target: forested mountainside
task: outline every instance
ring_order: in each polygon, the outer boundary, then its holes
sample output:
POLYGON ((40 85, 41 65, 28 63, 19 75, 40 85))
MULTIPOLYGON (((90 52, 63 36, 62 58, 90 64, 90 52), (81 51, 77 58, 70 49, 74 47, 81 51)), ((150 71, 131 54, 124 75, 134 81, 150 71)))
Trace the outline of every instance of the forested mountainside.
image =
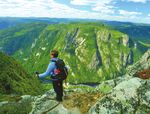
POLYGON ((26 94, 36 95, 41 93, 42 89, 39 82, 36 77, 34 77, 28 74, 20 64, 19 66, 19 64, 15 59, 4 54, 0 52, 0 93, 1 93, 0 95, 5 94, 17 94, 21 95, 26 94))
POLYGON ((98 82, 102 80, 113 78, 117 74, 121 74, 125 72, 125 68, 129 65, 133 64, 144 52, 139 49, 135 44, 133 40, 127 35, 102 24, 96 23, 81 23, 59 24, 55 24, 49 25, 41 23, 34 23, 30 24, 25 24, 21 26, 3 30, 0 31, 1 41, 0 46, 2 51, 11 55, 22 62, 23 66, 32 74, 35 70, 41 71, 39 72, 44 72, 48 64, 50 59, 49 54, 50 50, 55 49, 60 50, 60 58, 63 58, 68 66, 70 67, 70 74, 69 81, 74 83, 83 82, 98 82))
POLYGON ((36 39, 37 39, 42 31, 47 25, 48 24, 42 23, 31 23, 29 24, 22 24, 18 26, 13 27, 8 29, 1 30, 0 33, 0 50, 5 52, 6 53, 10 55, 12 55, 17 51, 20 49, 26 49, 24 53, 26 53, 26 55, 29 55, 30 54, 28 50, 30 49, 26 47, 29 47, 35 40, 36 39))
POLYGON ((36 23, 41 22, 52 24, 60 22, 55 20, 56 19, 51 19, 51 20, 47 18, 23 18, 19 17, 21 18, 17 17, 0 17, 0 30, 9 28, 17 26, 20 26, 20 24, 26 24, 34 22, 38 22, 36 23))
POLYGON ((150 47, 150 31, 149 33, 150 29, 150 24, 145 24, 126 22, 109 21, 108 21, 104 21, 105 24, 109 25, 122 32, 129 35, 130 37, 136 41, 138 42, 136 43, 144 44, 142 45, 147 44, 144 46, 150 47))
POLYGON ((86 22, 84 21, 88 22, 91 21, 89 22, 94 22, 97 20, 82 19, 75 19, 59 18, 48 18, 32 17, 0 17, 0 30, 10 28, 15 26, 19 26, 21 24, 26 24, 34 22, 41 22, 49 24, 54 24, 63 23, 78 22, 86 22))
POLYGON ((79 22, 92 22, 103 23, 107 25, 111 26, 116 29, 126 34, 127 34, 133 39, 137 41, 137 43, 145 44, 146 44, 146 46, 150 47, 150 40, 149 42, 150 36, 149 30, 150 32, 150 24, 136 23, 127 22, 113 21, 100 20, 90 19, 75 19, 59 18, 35 18, 29 17, 31 18, 8 17, 0 17, 0 29, 5 29, 10 28, 14 26, 17 26, 21 24, 26 24, 34 22, 38 22, 37 23, 41 22, 49 24, 55 24, 64 23, 79 22), (141 42, 142 40, 142 43, 141 42))

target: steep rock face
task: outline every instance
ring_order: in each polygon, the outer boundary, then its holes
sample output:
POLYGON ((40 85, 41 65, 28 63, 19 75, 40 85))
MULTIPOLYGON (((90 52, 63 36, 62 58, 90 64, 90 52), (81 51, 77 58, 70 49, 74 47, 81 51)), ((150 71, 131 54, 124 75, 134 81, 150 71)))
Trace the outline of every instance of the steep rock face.
POLYGON ((104 42, 108 42, 111 38, 112 34, 111 36, 111 32, 110 34, 109 31, 106 29, 102 30, 104 31, 98 31, 97 34, 98 36, 97 37, 104 42))
MULTIPOLYGON (((115 34, 107 30, 102 31, 104 32, 98 31, 97 34, 97 41, 98 47, 101 55, 102 63, 102 67, 100 68, 104 69, 103 68, 108 70, 109 69, 114 69, 112 68, 114 64, 111 63, 115 63, 115 70, 116 68, 119 72, 122 69, 126 68, 128 65, 133 64, 134 60, 133 55, 134 55, 132 50, 133 49, 129 47, 130 43, 129 40, 130 40, 128 36, 126 35, 116 36, 119 38, 113 38, 115 37, 117 33, 115 33, 115 34), (103 39, 103 35, 105 34, 105 36, 103 39)), ((113 74, 110 74, 112 78, 112 76, 118 71, 113 70, 109 71, 113 74)), ((98 74, 100 75, 105 75, 107 72, 106 70, 105 74, 103 73, 98 74)))
MULTIPOLYGON (((46 68, 49 61, 49 53, 51 49, 56 49, 60 51, 60 58, 63 58, 68 66, 70 67, 70 74, 69 81, 71 82, 75 80, 75 82, 82 82, 86 81, 94 82, 107 79, 111 79, 117 73, 123 72, 126 67, 134 62, 134 55, 137 49, 132 52, 133 48, 129 46, 130 42, 129 43, 130 38, 126 35, 120 32, 104 26, 98 23, 74 23, 72 24, 58 24, 46 26, 41 32, 39 36, 35 38, 33 38, 31 42, 29 40, 29 45, 26 47, 22 47, 15 52, 13 56, 20 60, 25 68, 31 73, 35 71, 43 72, 46 68)), ((37 29, 40 30, 42 29, 37 29)))
MULTIPOLYGON (((98 70, 102 65, 102 58, 100 53, 99 46, 97 39, 96 37, 95 39, 95 45, 96 51, 92 58, 91 63, 90 62, 89 66, 90 69, 94 69, 98 70)), ((108 36, 109 38, 112 36, 108 36)), ((108 38, 107 39, 108 41, 108 38)))
POLYGON ((45 28, 39 38, 36 42, 36 44, 32 50, 33 54, 29 57, 24 66, 29 68, 27 69, 40 69, 40 71, 42 71, 46 69, 46 61, 50 61, 46 57, 46 51, 48 55, 49 51, 49 50, 56 49, 60 51, 60 58, 64 58, 64 61, 65 59, 67 65, 71 68, 70 70, 72 77, 68 79, 71 81, 76 80, 76 82, 81 82, 88 81, 94 82, 97 80, 103 80, 112 78, 115 73, 116 75, 116 72, 122 72, 121 70, 125 69, 128 65, 133 63, 133 58, 134 52, 132 52, 132 48, 126 45, 129 45, 128 39, 129 41, 129 37, 126 35, 117 31, 112 30, 104 26, 98 25, 96 25, 92 23, 88 24, 89 23, 75 23, 77 24, 60 25, 51 25, 45 28), (29 62, 34 60, 37 61, 43 61, 43 63, 42 64, 37 62, 33 63, 29 62), (122 51, 123 59, 119 59, 120 55, 120 51, 121 53, 122 51), (119 38, 122 42, 121 44, 117 44, 119 38), (37 51, 37 47, 41 47, 38 49, 37 51), (41 66, 45 65, 45 68, 41 66))
POLYGON ((127 61, 126 65, 130 65, 133 64, 133 60, 134 62, 133 58, 134 54, 133 56, 133 51, 131 49, 127 57, 127 61))
POLYGON ((129 46, 129 37, 127 35, 123 35, 122 38, 122 42, 124 46, 129 46))
POLYGON ((133 56, 133 51, 131 49, 127 54, 125 53, 120 53, 120 57, 121 63, 123 67, 127 67, 129 65, 133 64, 134 60, 133 58, 134 54, 133 56))
POLYGON ((90 64, 88 65, 89 69, 91 69, 95 70, 96 68, 96 70, 100 68, 101 65, 102 67, 102 63, 100 55, 98 51, 98 49, 95 54, 93 56, 90 64))
POLYGON ((73 47, 77 47, 79 44, 80 43, 76 42, 76 38, 79 32, 79 28, 76 28, 73 32, 72 34, 72 32, 68 32, 65 38, 65 41, 66 45, 64 49, 69 52, 71 52, 73 48, 73 47))
POLYGON ((141 72, 139 71, 150 69, 150 48, 142 57, 140 60, 133 65, 128 67, 127 72, 129 74, 132 76, 133 75, 137 72, 141 72))

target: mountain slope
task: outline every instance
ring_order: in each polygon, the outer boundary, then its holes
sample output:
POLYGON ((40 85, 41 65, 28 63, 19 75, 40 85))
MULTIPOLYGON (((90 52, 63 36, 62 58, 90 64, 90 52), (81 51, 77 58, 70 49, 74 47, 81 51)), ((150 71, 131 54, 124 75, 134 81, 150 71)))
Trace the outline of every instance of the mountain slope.
POLYGON ((65 18, 44 18, 40 17, 42 18, 38 17, 25 17, 27 18, 23 17, 0 17, 0 30, 3 29, 12 28, 10 27, 19 26, 21 24, 26 24, 35 22, 39 23, 39 22, 43 23, 52 24, 64 23, 77 22, 86 22, 84 21, 89 22, 94 22, 97 20, 94 20, 90 19, 92 20, 86 19, 73 19, 67 18, 69 19, 65 18))
POLYGON ((46 68, 49 62, 49 54, 50 50, 54 49, 58 49, 60 52, 60 58, 64 58, 67 64, 70 68, 70 72, 69 81, 74 83, 83 82, 99 82, 100 80, 104 80, 112 78, 114 78, 115 75, 119 73, 119 74, 124 72, 126 67, 131 64, 139 58, 141 54, 139 53, 138 49, 135 48, 133 42, 127 35, 120 32, 112 29, 103 25, 104 24, 92 23, 74 23, 70 24, 62 24, 50 25, 45 28, 36 42, 33 48, 32 49, 32 53, 30 57, 28 58, 23 58, 24 60, 24 67, 28 69, 28 71, 32 72, 36 70, 38 70, 41 72, 45 71, 46 68))
POLYGON ((133 41, 125 34, 115 30, 103 24, 97 23, 92 22, 92 23, 79 23, 74 22, 69 24, 56 24, 48 25, 44 23, 32 23, 24 24, 20 26, 7 29, 0 31, 1 40, 0 45, 2 51, 11 55, 17 59, 20 60, 24 67, 28 72, 32 73, 37 70, 44 72, 49 62, 49 53, 51 49, 56 49, 60 51, 60 58, 63 58, 66 62, 66 63, 70 68, 70 72, 69 81, 74 83, 85 82, 97 82, 115 77, 116 74, 122 74, 125 72, 125 68, 139 59, 139 57, 143 54, 145 50, 139 50, 139 47, 135 47, 133 41))
POLYGON ((53 23, 54 24, 55 23, 59 23, 60 21, 61 20, 62 22, 63 19, 57 19, 43 18, 28 18, 14 17, 0 17, 0 29, 5 29, 17 26, 20 26, 22 24, 26 24, 36 22, 38 23, 41 22, 52 24, 53 23))
MULTIPOLYGON (((44 23, 29 23, 27 24, 22 24, 18 26, 7 29, 1 30, 0 33, 0 50, 5 52, 6 53, 10 55, 13 55, 16 51, 24 49, 27 49, 23 51, 28 55, 31 53, 29 48, 31 46, 32 42, 36 41, 36 40, 43 29, 44 28, 48 25, 44 23)), ((21 54, 21 51, 20 52, 21 54)))
POLYGON ((105 24, 109 25, 122 32, 129 35, 130 37, 138 42, 139 41, 141 41, 145 43, 150 44, 150 31, 149 33, 150 29, 150 25, 148 24, 141 24, 126 22, 109 21, 108 21, 104 21, 105 24))
POLYGON ((64 23, 77 22, 99 22, 97 23, 101 22, 106 24, 107 25, 111 26, 120 31, 126 34, 127 34, 135 40, 139 40, 144 42, 145 43, 150 43, 150 36, 149 38, 150 33, 149 32, 150 28, 150 24, 145 24, 135 23, 127 22, 111 21, 100 20, 88 19, 75 19, 59 18, 23 18, 19 17, 21 18, 13 17, 0 17, 0 29, 4 29, 9 28, 15 26, 19 26, 21 24, 26 24, 34 22, 40 23, 39 22, 43 23, 52 24, 64 23))
POLYGON ((0 69, 1 67, 0 74, 0 93, 3 94, 36 94, 40 93, 41 89, 40 85, 37 79, 32 76, 31 76, 28 74, 27 73, 13 58, 7 56, 0 52, 0 69))

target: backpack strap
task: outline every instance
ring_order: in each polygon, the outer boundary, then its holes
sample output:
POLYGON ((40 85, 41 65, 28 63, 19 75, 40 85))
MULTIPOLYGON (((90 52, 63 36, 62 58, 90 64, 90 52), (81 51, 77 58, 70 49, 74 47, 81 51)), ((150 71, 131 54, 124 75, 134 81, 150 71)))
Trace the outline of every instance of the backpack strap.
POLYGON ((55 62, 55 63, 60 59, 58 58, 57 60, 53 60, 52 58, 51 62, 55 62))
POLYGON ((57 62, 57 60, 51 60, 51 62, 57 62))

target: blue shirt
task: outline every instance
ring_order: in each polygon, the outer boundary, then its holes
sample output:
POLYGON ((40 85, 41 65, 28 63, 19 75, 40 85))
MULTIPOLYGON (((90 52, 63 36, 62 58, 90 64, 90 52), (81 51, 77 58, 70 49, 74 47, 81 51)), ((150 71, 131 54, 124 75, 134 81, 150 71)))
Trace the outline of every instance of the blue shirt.
POLYGON ((54 60, 55 61, 59 59, 57 58, 53 58, 51 59, 46 71, 44 73, 40 74, 39 73, 39 78, 43 78, 47 76, 54 76, 54 74, 55 76, 54 71, 56 68, 55 62, 52 61, 54 60))

